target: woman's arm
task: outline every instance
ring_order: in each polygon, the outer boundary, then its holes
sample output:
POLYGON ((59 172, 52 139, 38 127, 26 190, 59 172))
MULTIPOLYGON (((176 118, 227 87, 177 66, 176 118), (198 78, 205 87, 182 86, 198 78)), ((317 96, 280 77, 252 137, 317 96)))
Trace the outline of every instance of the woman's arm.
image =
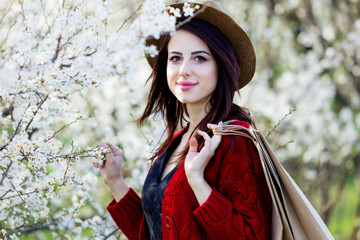
POLYGON ((121 231, 125 234, 128 239, 132 240, 139 239, 140 233, 143 237, 143 239, 149 238, 149 234, 147 226, 144 220, 144 214, 141 202, 141 199, 137 193, 130 187, 129 190, 123 198, 118 202, 114 199, 107 207, 107 209, 114 221, 121 231), (144 226, 141 225, 144 224, 144 226))
POLYGON ((111 151, 107 153, 103 153, 107 159, 102 163, 100 164, 96 162, 92 162, 95 168, 100 168, 101 172, 104 182, 109 188, 113 195, 116 201, 120 201, 126 194, 129 190, 129 188, 126 184, 123 178, 121 173, 122 163, 123 154, 121 149, 109 143, 100 142, 100 147, 109 147, 111 151))
POLYGON ((129 188, 126 184, 122 175, 121 170, 122 172, 122 167, 123 153, 121 149, 116 146, 109 143, 105 143, 101 142, 99 147, 109 147, 111 151, 105 154, 106 159, 101 166, 95 165, 94 166, 100 168, 101 172, 104 182, 108 187, 112 193, 114 197, 117 202, 121 200, 126 194, 129 190, 129 188))
MULTIPOLYGON (((113 194, 114 199, 107 207, 107 209, 120 230, 130 239, 138 239, 144 215, 140 198, 135 191, 127 186, 121 173, 122 167, 123 153, 121 149, 109 143, 100 143, 101 148, 106 146, 110 147, 110 152, 105 154, 106 159, 101 166, 94 164, 94 166, 100 168, 103 180, 113 194)), ((142 229, 146 231, 146 227, 142 229)))

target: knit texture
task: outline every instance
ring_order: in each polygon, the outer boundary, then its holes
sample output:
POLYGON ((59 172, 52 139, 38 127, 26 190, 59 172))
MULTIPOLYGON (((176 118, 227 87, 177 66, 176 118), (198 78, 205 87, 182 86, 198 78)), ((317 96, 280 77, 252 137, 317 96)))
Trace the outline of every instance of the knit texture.
MULTIPOLYGON (((207 201, 200 206, 187 180, 184 169, 184 160, 179 166, 169 182, 164 194, 162 210, 162 219, 163 239, 270 239, 270 223, 272 206, 269 192, 256 148, 250 140, 240 136, 224 136, 214 156, 210 161, 204 172, 205 179, 212 189, 211 193, 207 201)), ((119 202, 112 201, 107 208, 118 227, 130 239, 149 239, 148 227, 145 221, 140 198, 132 188, 119 202)), ((233 124, 249 127, 248 123, 237 121, 233 124)))

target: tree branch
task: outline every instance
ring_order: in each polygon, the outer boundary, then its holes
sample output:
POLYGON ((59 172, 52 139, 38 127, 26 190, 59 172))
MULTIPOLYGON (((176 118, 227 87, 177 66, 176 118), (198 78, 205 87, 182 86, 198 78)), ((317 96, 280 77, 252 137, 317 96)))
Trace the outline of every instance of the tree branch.
POLYGON ((15 136, 16 135, 17 135, 18 130, 21 125, 22 121, 22 119, 21 119, 18 124, 13 134, 10 139, 7 143, 0 147, 0 151, 1 151, 6 148, 8 144, 12 141, 15 136))
POLYGON ((113 235, 120 229, 117 228, 115 229, 114 229, 111 233, 106 236, 105 236, 103 240, 106 240, 113 235))
POLYGON ((82 119, 82 116, 81 116, 79 117, 78 117, 73 121, 67 124, 66 124, 62 127, 56 131, 54 133, 51 137, 46 140, 47 141, 48 141, 55 137, 58 133, 72 124, 76 122, 81 119, 82 119))
POLYGON ((2 185, 6 175, 7 175, 8 172, 13 162, 11 161, 7 167, 5 173, 5 175, 3 172, 2 178, 0 182, 0 187, 2 185))
POLYGON ((27 131, 34 119, 36 115, 41 108, 44 103, 48 98, 48 95, 45 96, 45 97, 40 103, 38 107, 33 115, 33 116, 26 126, 25 129, 25 131, 27 131))
POLYGON ((277 124, 270 130, 266 136, 266 138, 269 137, 270 134, 284 121, 286 117, 287 117, 292 114, 292 113, 296 111, 296 106, 294 106, 293 109, 289 109, 289 112, 286 114, 285 115, 281 120, 279 120, 277 124))
POLYGON ((60 52, 62 47, 60 45, 62 37, 61 33, 57 39, 58 43, 57 41, 57 45, 54 56, 53 57, 51 60, 52 63, 54 63, 58 56, 59 52, 60 52))
POLYGON ((131 19, 139 10, 140 12, 140 10, 142 6, 142 4, 140 4, 138 8, 137 7, 137 11, 136 9, 128 18, 126 18, 122 24, 116 32, 118 33, 123 27, 127 21, 131 19))

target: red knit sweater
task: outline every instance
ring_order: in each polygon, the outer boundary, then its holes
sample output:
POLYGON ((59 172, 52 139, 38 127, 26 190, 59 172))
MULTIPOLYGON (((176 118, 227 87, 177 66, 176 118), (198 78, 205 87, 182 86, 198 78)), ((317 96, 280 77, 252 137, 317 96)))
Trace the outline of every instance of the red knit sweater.
MULTIPOLYGON (((272 206, 271 199, 256 148, 249 139, 239 136, 224 136, 214 156, 210 161, 205 170, 205 179, 212 189, 211 193, 207 201, 200 206, 187 180, 184 169, 184 160, 179 166, 169 182, 164 194, 162 209, 162 223, 163 239, 240 239, 270 239, 270 223, 272 206)), ((149 239, 149 230, 144 215, 139 195, 132 188, 118 203, 114 200, 108 205, 107 209, 120 230, 130 239, 149 239)), ((245 127, 249 127, 248 123, 238 121, 234 123, 245 127)), ((180 134, 183 129, 174 136, 180 134)))

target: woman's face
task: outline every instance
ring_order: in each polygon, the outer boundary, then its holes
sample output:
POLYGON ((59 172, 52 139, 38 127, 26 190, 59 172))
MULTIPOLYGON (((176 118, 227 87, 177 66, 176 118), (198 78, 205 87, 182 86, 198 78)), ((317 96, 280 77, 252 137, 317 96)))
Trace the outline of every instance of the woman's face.
POLYGON ((195 35, 185 30, 178 30, 175 35, 171 37, 168 46, 167 78, 168 85, 171 91, 180 102, 189 105, 203 105, 204 109, 210 99, 212 94, 216 87, 218 76, 218 68, 215 60, 206 43, 201 39, 195 35))

